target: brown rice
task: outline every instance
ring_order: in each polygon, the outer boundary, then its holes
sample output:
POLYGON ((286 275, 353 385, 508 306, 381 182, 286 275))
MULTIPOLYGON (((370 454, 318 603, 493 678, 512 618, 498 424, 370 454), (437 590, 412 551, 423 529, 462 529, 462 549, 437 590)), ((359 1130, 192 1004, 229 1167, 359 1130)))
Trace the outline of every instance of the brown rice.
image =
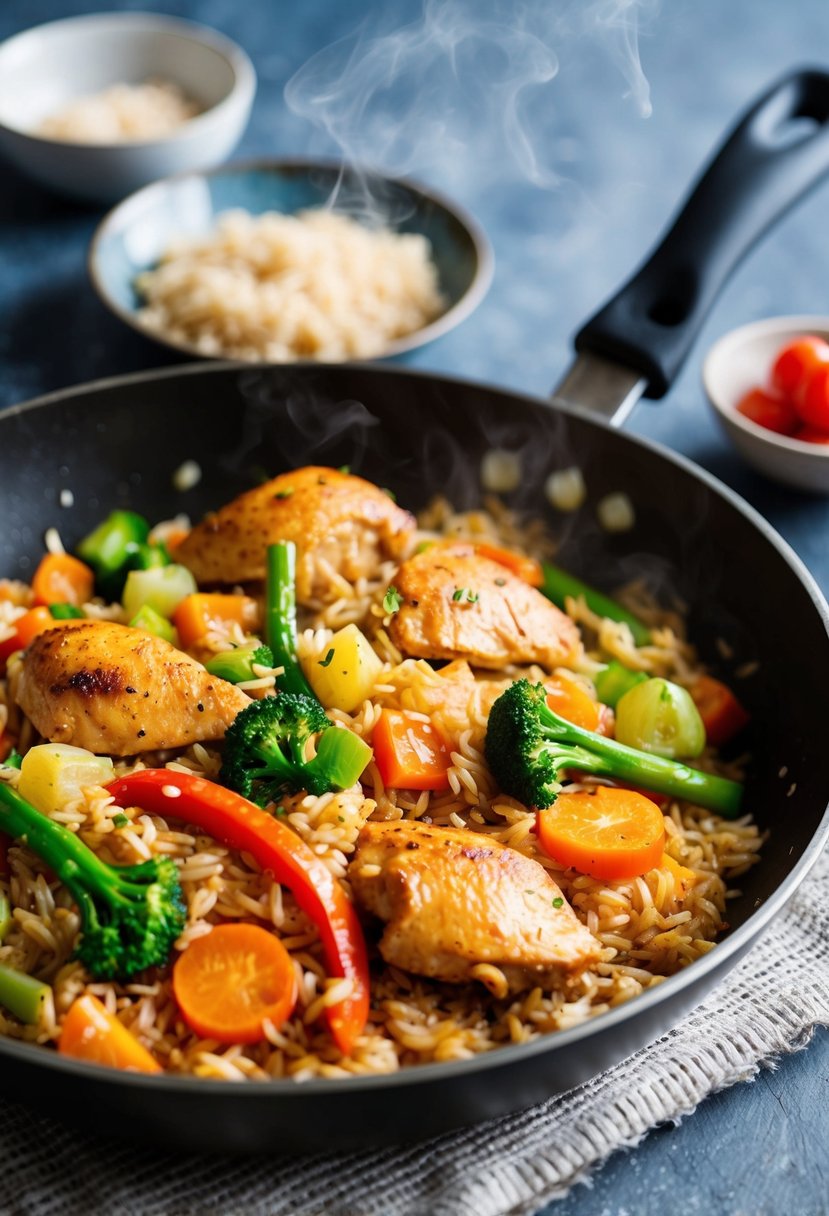
MULTIPOLYGON (((342 1058, 318 1014, 343 995, 344 980, 327 978, 318 933, 287 890, 257 868, 251 858, 179 823, 130 809, 125 827, 115 824, 120 811, 102 788, 91 788, 54 815, 107 861, 128 863, 163 854, 177 861, 189 916, 178 949, 225 920, 253 920, 275 931, 292 955, 300 994, 296 1012, 283 1027, 267 1024, 265 1039, 251 1046, 227 1046, 198 1037, 183 1023, 171 994, 170 967, 146 974, 134 983, 90 983, 80 963, 71 959, 80 922, 69 895, 24 844, 9 849, 10 876, 0 876, 0 888, 11 897, 15 922, 0 947, 0 960, 51 982, 55 1001, 37 1027, 27 1027, 0 1011, 0 1034, 54 1045, 60 1020, 79 993, 94 992, 170 1072, 242 1081, 288 1076, 296 1080, 387 1072, 424 1062, 460 1059, 577 1024, 630 999, 705 954, 724 927, 726 903, 732 883, 757 861, 762 840, 749 815, 729 822, 706 810, 675 802, 666 811, 667 854, 695 874, 695 885, 683 896, 671 867, 657 867, 640 878, 609 882, 564 869, 539 849, 532 812, 497 789, 481 753, 489 705, 517 672, 475 674, 461 661, 439 670, 396 653, 385 632, 378 593, 388 582, 386 568, 310 615, 299 641, 302 655, 324 653, 332 629, 350 620, 371 624, 384 665, 371 696, 352 714, 332 710, 332 716, 369 740, 382 707, 405 708, 435 722, 451 747, 450 790, 439 793, 386 790, 376 764, 371 764, 360 787, 320 797, 300 794, 283 799, 280 813, 341 881, 361 827, 368 818, 415 819, 470 828, 534 858, 553 876, 580 919, 602 944, 601 961, 565 993, 534 990, 510 997, 498 968, 480 967, 474 984, 456 986, 418 977, 374 959, 370 1019, 351 1057, 342 1058)), ((653 645, 636 650, 625 628, 594 617, 580 601, 569 604, 571 615, 581 623, 589 647, 579 678, 588 684, 600 651, 647 670, 688 682, 698 665, 677 613, 659 615, 634 587, 630 599, 653 626, 653 645)), ((504 513, 458 516, 439 503, 423 519, 429 528, 453 535, 486 534, 507 543, 534 547, 536 536, 504 513)), ((170 766, 215 776, 221 760, 215 748, 198 745, 167 761, 170 766)), ((20 715, 0 683, 0 699, 12 720, 20 715)), ((716 756, 706 752, 699 764, 717 769, 716 756)), ((530 679, 550 674, 530 668, 530 679)))

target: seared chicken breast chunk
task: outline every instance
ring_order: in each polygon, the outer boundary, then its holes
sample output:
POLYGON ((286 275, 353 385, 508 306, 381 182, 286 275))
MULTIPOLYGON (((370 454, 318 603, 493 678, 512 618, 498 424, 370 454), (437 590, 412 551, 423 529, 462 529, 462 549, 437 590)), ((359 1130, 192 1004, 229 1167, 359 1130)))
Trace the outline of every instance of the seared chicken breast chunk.
POLYGON ((14 692, 16 701, 46 740, 79 746, 99 754, 123 756, 220 739, 239 711, 251 702, 244 692, 229 683, 210 675, 203 666, 162 639, 142 630, 106 621, 88 620, 49 629, 35 637, 24 656, 14 692))
POLYGON ((374 573, 380 560, 400 558, 416 523, 410 513, 398 507, 387 493, 364 479, 329 468, 312 466, 289 471, 239 496, 217 512, 209 514, 175 549, 175 559, 189 568, 199 584, 237 584, 265 578, 267 546, 280 540, 293 541, 297 547, 297 598, 301 604, 342 594, 331 579, 332 572, 351 582, 374 573))
POLYGON ((378 946, 384 960, 402 969, 448 982, 461 983, 475 978, 474 969, 484 962, 500 968, 512 992, 539 986, 548 989, 560 987, 599 958, 600 944, 578 920, 557 885, 538 862, 479 833, 410 821, 368 822, 361 831, 348 874, 357 901, 387 924, 378 946))
POLYGON ((440 659, 466 659, 474 666, 499 669, 509 664, 537 663, 549 671, 559 665, 572 665, 582 651, 578 627, 541 593, 494 560, 476 554, 472 545, 460 543, 436 544, 404 561, 395 577, 395 586, 403 602, 390 621, 389 634, 395 645, 407 656, 440 659))

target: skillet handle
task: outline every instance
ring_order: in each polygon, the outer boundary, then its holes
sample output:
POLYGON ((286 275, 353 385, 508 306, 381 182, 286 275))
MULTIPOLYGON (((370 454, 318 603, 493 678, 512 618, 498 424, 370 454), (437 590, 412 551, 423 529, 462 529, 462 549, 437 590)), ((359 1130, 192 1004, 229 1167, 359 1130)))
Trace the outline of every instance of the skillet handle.
POLYGON ((786 76, 755 102, 742 118, 703 173, 659 245, 623 287, 575 336, 576 350, 593 352, 637 370, 648 381, 644 396, 662 398, 679 371, 714 300, 734 267, 769 227, 829 171, 829 72, 805 69, 786 76))

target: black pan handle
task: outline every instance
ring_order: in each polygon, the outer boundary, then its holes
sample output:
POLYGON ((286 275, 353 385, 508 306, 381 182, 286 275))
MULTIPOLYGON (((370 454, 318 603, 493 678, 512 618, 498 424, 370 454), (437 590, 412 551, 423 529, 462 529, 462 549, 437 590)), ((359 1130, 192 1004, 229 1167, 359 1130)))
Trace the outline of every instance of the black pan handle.
POLYGON ((731 271, 767 229, 829 171, 829 72, 804 69, 784 77, 750 107, 705 170, 660 244, 626 284, 576 335, 576 350, 594 352, 635 369, 647 379, 646 397, 663 397, 682 365, 710 307, 731 271))

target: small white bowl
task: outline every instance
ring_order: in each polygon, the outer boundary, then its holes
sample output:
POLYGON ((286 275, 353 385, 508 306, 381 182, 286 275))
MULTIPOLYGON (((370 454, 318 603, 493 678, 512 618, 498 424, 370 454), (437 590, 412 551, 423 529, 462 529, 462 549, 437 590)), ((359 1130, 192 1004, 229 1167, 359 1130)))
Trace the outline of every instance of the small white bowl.
POLYGON ((724 430, 743 457, 758 470, 774 480, 800 489, 829 494, 829 445, 814 444, 778 434, 755 423, 738 412, 736 406, 745 393, 755 387, 769 386, 771 368, 780 349, 795 336, 810 334, 829 339, 829 316, 784 316, 753 322, 729 332, 715 343, 704 360, 702 375, 706 393, 724 430))
POLYGON ((206 169, 222 162, 236 146, 248 121, 256 85, 255 71, 246 53, 232 41, 206 27, 156 14, 123 12, 76 17, 45 24, 16 35, 0 45, 0 149, 26 174, 62 194, 110 204, 152 181, 175 172, 206 169), (139 84, 151 77, 172 82, 202 107, 202 112, 163 138, 103 144, 70 142, 41 136, 36 129, 43 119, 79 97, 94 94, 118 83, 139 84))

